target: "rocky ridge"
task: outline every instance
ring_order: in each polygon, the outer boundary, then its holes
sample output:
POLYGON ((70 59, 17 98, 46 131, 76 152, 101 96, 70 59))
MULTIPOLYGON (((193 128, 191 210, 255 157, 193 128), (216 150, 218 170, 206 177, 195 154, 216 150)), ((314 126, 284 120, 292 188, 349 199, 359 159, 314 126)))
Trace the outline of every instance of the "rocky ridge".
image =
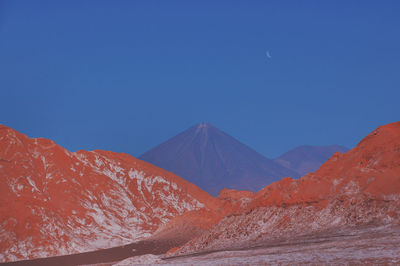
POLYGON ((396 122, 378 128, 361 141, 355 148, 344 154, 336 153, 317 171, 299 179, 285 178, 266 187, 257 193, 244 210, 240 213, 228 215, 209 231, 192 240, 178 250, 174 254, 185 254, 207 250, 216 250, 230 248, 247 247, 270 241, 283 240, 304 235, 310 235, 323 232, 334 232, 346 228, 356 228, 362 226, 399 226, 400 220, 400 122, 396 122))
POLYGON ((218 209, 220 203, 208 194, 192 184, 171 173, 125 154, 97 150, 70 152, 50 140, 30 138, 10 128, 0 125, 0 262, 12 261, 76 253, 126 244, 151 235, 159 226, 168 222, 171 218, 187 212, 199 209, 212 210, 218 209))

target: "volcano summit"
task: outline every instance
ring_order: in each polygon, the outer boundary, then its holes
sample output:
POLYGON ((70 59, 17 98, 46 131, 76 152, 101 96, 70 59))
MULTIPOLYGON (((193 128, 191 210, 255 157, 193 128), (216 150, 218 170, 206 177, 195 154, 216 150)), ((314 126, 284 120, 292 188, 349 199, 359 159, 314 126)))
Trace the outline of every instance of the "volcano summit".
POLYGON ((225 188, 256 191, 275 181, 285 176, 298 177, 298 173, 282 166, 278 163, 265 157, 214 126, 210 124, 199 124, 192 127, 145 153, 139 157, 140 159, 172 172, 195 184, 213 195, 217 195, 219 191, 225 188))

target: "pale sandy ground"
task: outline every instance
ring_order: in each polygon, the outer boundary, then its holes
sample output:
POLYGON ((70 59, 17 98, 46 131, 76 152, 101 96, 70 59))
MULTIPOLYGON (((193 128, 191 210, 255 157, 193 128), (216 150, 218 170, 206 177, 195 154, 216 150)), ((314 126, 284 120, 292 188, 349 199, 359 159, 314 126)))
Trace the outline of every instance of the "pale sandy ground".
POLYGON ((304 238, 282 242, 268 243, 263 246, 255 247, 249 249, 212 252, 165 259, 161 256, 151 255, 147 255, 129 258, 116 265, 152 265, 156 264, 173 265, 400 265, 400 231, 398 227, 381 227, 379 228, 366 228, 351 232, 346 231, 326 236, 322 235, 309 238, 304 238))

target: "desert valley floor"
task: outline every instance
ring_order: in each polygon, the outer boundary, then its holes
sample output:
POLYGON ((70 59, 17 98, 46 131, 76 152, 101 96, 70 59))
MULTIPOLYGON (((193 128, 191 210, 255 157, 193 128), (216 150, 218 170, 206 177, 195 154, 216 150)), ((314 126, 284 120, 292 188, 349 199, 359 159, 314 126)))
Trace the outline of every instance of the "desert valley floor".
POLYGON ((122 265, 151 265, 155 264, 170 265, 300 265, 400 265, 400 226, 375 226, 371 225, 355 228, 351 228, 330 232, 324 232, 312 235, 306 235, 291 239, 285 239, 272 241, 246 248, 219 250, 180 256, 169 257, 158 253, 164 253, 173 243, 160 241, 148 242, 144 241, 116 248, 73 255, 10 263, 7 265, 93 265, 97 266, 122 265))
POLYGON ((283 265, 374 265, 400 265, 400 227, 366 227, 353 230, 344 230, 329 234, 328 232, 324 234, 304 236, 294 239, 266 243, 262 245, 250 248, 239 250, 224 250, 202 254, 172 258, 163 260, 156 260, 153 262, 171 265, 283 265))

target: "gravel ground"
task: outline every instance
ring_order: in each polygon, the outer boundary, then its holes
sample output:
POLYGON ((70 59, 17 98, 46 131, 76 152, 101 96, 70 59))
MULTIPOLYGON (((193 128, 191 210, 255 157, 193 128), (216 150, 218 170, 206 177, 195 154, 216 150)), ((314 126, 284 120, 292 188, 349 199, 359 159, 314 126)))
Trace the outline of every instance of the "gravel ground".
POLYGON ((155 260, 149 264, 182 265, 300 265, 400 265, 400 228, 396 227, 382 227, 378 228, 368 228, 358 229, 354 231, 345 231, 330 235, 311 236, 307 238, 303 238, 273 243, 269 243, 264 246, 254 247, 249 249, 218 251, 164 259, 162 262, 155 260))

